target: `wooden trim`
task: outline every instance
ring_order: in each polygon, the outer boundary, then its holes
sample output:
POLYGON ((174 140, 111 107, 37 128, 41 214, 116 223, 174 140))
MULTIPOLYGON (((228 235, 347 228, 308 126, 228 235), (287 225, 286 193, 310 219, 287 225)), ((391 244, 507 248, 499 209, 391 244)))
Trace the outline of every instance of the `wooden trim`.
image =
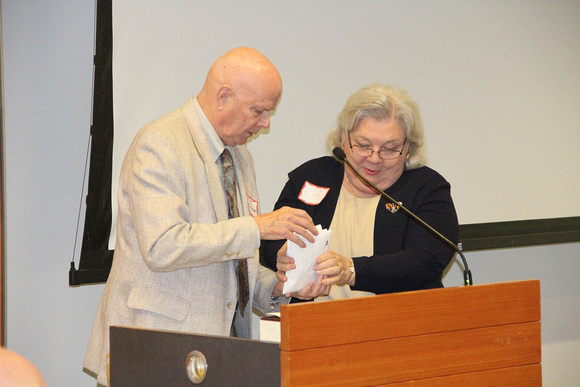
POLYGON ((488 382, 492 377, 495 382, 494 386, 510 387, 519 386, 531 386, 538 385, 538 380, 542 379, 541 370, 541 365, 537 364, 499 369, 450 376, 420 380, 416 380, 408 382, 388 384, 389 387, 404 387, 408 386, 417 387, 428 387, 437 386, 454 387, 477 386, 489 386, 488 382))
POLYGON ((285 305, 281 306, 281 350, 292 351, 326 346, 329 342, 338 345, 367 341, 382 340, 404 336, 453 331, 463 329, 470 329, 536 321, 540 321, 540 288, 538 280, 530 280, 471 286, 388 294, 352 300, 348 299, 329 302, 316 302, 285 305), (348 332, 343 331, 345 326, 351 328, 348 332), (501 308, 502 314, 495 313, 501 308))

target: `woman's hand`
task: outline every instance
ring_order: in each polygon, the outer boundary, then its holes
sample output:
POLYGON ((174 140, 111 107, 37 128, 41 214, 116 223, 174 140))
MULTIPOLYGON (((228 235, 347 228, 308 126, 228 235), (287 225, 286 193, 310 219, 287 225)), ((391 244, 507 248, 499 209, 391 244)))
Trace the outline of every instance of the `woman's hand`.
POLYGON ((313 268, 319 276, 323 276, 324 278, 322 282, 325 285, 336 285, 343 286, 347 284, 353 286, 355 282, 355 272, 351 274, 350 270, 351 266, 354 267, 352 259, 331 251, 327 251, 321 255, 316 260, 317 264, 313 268))
POLYGON ((296 268, 296 266, 292 257, 287 256, 287 241, 279 250, 277 253, 277 262, 276 266, 277 270, 277 276, 279 281, 286 282, 287 278, 285 275, 286 272, 292 270, 296 268))
MULTIPOLYGON (((311 299, 320 296, 325 296, 329 294, 331 286, 323 283, 323 276, 319 275, 316 283, 311 281, 300 291, 289 294, 285 294, 286 297, 293 297, 305 300, 311 299)), ((275 286, 280 288, 278 290, 274 289, 281 294, 284 282, 288 280, 287 276, 285 275, 287 271, 294 270, 296 266, 293 258, 286 255, 287 251, 287 243, 285 243, 277 254, 277 277, 280 282, 275 286)))

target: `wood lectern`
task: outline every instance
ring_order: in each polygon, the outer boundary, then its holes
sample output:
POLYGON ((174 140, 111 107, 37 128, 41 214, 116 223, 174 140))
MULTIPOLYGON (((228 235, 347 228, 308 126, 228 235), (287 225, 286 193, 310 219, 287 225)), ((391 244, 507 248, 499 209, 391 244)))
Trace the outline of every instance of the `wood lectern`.
MULTIPOLYGON (((541 382, 540 284, 538 280, 523 281, 419 291, 344 300, 286 305, 281 308, 281 345, 248 340, 111 327, 111 386, 140 385, 155 386, 150 373, 141 369, 155 369, 156 373, 173 375, 185 373, 185 354, 204 345, 208 349, 222 347, 220 360, 208 366, 206 379, 200 385, 330 386, 540 386, 541 382), (144 374, 142 379, 132 379, 126 385, 127 375, 144 374), (163 340, 164 335, 172 335, 173 341, 163 340), (205 343, 208 339, 217 341, 208 347, 205 343), (223 376, 218 383, 217 375, 223 376)), ((195 386, 186 376, 171 385, 195 386)))

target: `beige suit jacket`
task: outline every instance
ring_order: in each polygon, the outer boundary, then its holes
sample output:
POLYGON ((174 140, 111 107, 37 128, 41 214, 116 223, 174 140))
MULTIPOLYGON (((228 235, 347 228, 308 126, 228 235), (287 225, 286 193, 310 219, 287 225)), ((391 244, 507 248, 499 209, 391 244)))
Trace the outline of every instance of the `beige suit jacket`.
POLYGON ((252 157, 245 146, 236 146, 232 152, 242 201, 239 218, 229 219, 221 181, 221 172, 213 159, 191 98, 181 107, 142 128, 136 136, 126 155, 121 172, 118 196, 118 210, 116 246, 112 268, 99 305, 83 367, 97 375, 98 382, 107 385, 105 358, 109 351, 109 326, 116 325, 214 335, 229 336, 237 299, 236 259, 248 259, 250 291, 250 299, 244 318, 236 317, 236 326, 239 337, 250 337, 252 305, 265 313, 275 310, 280 306, 271 303, 272 289, 277 281, 275 273, 260 266, 257 251, 259 242, 257 225, 250 215, 257 215, 259 202, 252 157))

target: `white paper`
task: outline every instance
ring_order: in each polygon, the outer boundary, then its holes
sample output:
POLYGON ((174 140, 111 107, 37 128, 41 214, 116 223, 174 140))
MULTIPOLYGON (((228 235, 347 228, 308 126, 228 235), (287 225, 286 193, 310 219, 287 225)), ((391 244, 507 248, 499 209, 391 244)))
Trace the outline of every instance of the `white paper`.
POLYGON ((284 284, 283 291, 284 294, 292 293, 301 290, 310 282, 316 282, 318 277, 315 271, 312 269, 316 262, 316 258, 328 250, 331 235, 331 231, 324 229, 319 224, 316 227, 320 235, 314 236, 315 242, 311 243, 301 236, 298 236, 305 242, 306 247, 302 248, 293 242, 288 240, 287 249, 287 255, 295 259, 296 269, 285 272, 288 279, 284 284))

